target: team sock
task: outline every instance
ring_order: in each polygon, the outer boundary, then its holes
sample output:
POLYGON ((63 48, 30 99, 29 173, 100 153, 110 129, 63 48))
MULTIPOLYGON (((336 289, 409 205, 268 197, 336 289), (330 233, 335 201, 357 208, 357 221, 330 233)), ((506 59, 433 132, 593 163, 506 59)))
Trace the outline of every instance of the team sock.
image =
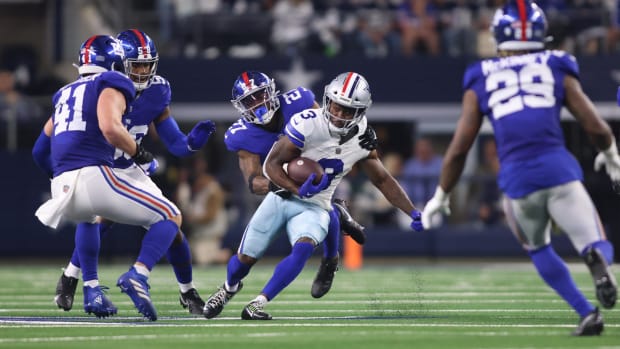
POLYGON ((77 253, 82 272, 82 278, 85 282, 90 280, 94 280, 98 279, 98 260, 100 245, 99 229, 98 224, 86 223, 81 223, 77 225, 75 236, 75 249, 77 253))
POLYGON ((307 260, 311 257, 314 247, 312 243, 305 242, 295 243, 292 249, 292 252, 275 267, 273 275, 264 288, 261 293, 271 300, 293 281, 303 269, 307 260))
POLYGON ((143 264, 148 270, 152 270, 154 266, 164 255, 169 248, 179 228, 178 228, 177 224, 170 220, 164 220, 151 225, 150 229, 145 234, 137 261, 143 264))
POLYGON ((323 243, 323 257, 329 259, 335 258, 338 254, 340 238, 340 226, 339 217, 338 213, 336 209, 332 209, 329 213, 330 219, 327 235, 323 243))
MULTIPOLYGON (((64 273, 65 276, 74 278, 79 279, 81 271, 81 269, 73 264, 72 262, 69 262, 63 273, 64 273)), ((77 254, 77 249, 74 249, 74 254, 78 255, 77 254)))
POLYGON ((236 292, 239 282, 246 276, 247 276, 251 268, 251 265, 244 264, 238 259, 238 255, 234 254, 230 259, 227 266, 227 279, 225 285, 229 292, 236 292))
MULTIPOLYGON (((181 242, 173 241, 166 253, 166 256, 174 271, 177 280, 182 290, 184 284, 188 284, 192 283, 192 267, 191 254, 189 244, 184 235, 181 242)), ((188 291, 186 290, 182 292, 188 291)))
POLYGON ((594 307, 590 304, 583 294, 578 289, 566 265, 550 245, 548 245, 537 250, 528 252, 541 278, 563 298, 581 317, 584 317, 593 311, 594 307))
POLYGON ((587 251, 590 247, 597 249, 601 252, 605 259, 608 265, 612 265, 614 260, 614 250, 613 246, 609 241, 605 240, 600 240, 598 241, 593 243, 589 245, 581 252, 581 256, 584 256, 587 251))

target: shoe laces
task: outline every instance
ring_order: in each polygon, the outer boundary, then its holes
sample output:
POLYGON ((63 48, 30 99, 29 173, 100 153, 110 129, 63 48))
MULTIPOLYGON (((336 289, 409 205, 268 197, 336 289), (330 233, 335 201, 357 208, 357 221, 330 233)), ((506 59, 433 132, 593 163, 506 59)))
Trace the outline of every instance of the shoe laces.
POLYGON ((217 307, 225 305, 230 298, 229 296, 228 298, 228 293, 225 289, 224 287, 220 287, 216 293, 216 294, 211 297, 207 302, 208 305, 213 307, 217 307))
POLYGON ((264 306, 257 301, 252 301, 254 302, 251 302, 246 306, 248 310, 251 314, 254 314, 263 310, 264 306))

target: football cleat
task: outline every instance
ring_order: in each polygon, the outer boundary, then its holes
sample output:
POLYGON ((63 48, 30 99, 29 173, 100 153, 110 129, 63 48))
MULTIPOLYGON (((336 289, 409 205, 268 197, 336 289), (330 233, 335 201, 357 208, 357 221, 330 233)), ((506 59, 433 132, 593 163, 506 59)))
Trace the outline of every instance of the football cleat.
POLYGON ((257 302, 253 301, 246 305, 243 310, 240 317, 244 320, 271 320, 272 316, 262 310, 264 306, 257 302))
POLYGON ((85 286, 83 287, 84 299, 84 307, 85 313, 90 314, 94 314, 98 318, 105 318, 109 316, 113 315, 117 313, 117 307, 106 297, 105 292, 110 288, 103 286, 99 286, 93 287, 85 286))
POLYGON ((364 227, 354 220, 348 211, 346 201, 339 199, 335 199, 332 203, 333 206, 338 212, 340 222, 340 226, 342 233, 349 236, 360 245, 364 244, 366 240, 366 236, 364 231, 365 227, 364 227))
POLYGON ((136 272, 136 270, 132 267, 129 271, 119 277, 117 285, 121 290, 121 292, 126 293, 131 299, 137 309, 143 316, 151 321, 157 321, 157 312, 152 302, 148 291, 150 287, 147 282, 147 277, 136 272))
POLYGON ((614 307, 617 299, 617 283, 613 274, 601 253, 598 249, 591 247, 586 251, 584 257, 585 262, 589 269, 593 279, 596 291, 596 295, 602 307, 609 309, 614 307))
POLYGON ((72 309, 75 294, 78 282, 78 279, 73 277, 67 276, 63 273, 57 283, 55 296, 54 300, 58 307, 63 309, 64 311, 68 311, 72 309))
POLYGON ((319 298, 325 295, 330 289, 336 272, 338 268, 339 257, 337 256, 330 259, 322 258, 320 266, 312 285, 311 292, 312 297, 319 298))
POLYGON ((240 291, 243 287, 243 283, 239 282, 238 286, 237 291, 233 292, 226 291, 225 285, 220 286, 217 291, 210 296, 205 304, 203 311, 203 315, 208 319, 214 318, 220 314, 224 307, 233 296, 240 291))
POLYGON ((191 314, 198 315, 203 315, 203 310, 205 303, 199 295, 195 288, 191 288, 191 289, 184 293, 180 292, 179 300, 181 305, 184 308, 188 309, 191 314))
POLYGON ((598 306, 596 309, 581 319, 579 324, 575 330, 572 333, 573 336, 590 336, 599 335, 603 332, 604 326, 603 318, 599 311, 598 306))

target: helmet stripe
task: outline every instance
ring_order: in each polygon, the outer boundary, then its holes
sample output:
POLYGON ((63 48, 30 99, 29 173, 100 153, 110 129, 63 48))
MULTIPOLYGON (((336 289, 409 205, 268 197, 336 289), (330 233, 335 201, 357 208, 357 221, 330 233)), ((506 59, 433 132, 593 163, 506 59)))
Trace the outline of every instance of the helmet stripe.
POLYGON ((349 92, 348 97, 348 98, 352 98, 352 96, 360 80, 360 76, 356 74, 355 80, 354 81, 349 92))
POLYGON ((99 35, 95 35, 88 39, 86 43, 84 45, 84 60, 83 64, 89 64, 90 62, 90 48, 92 43, 98 36, 99 35))
POLYGON ((527 27, 527 11, 526 7, 525 0, 517 0, 516 2, 518 7, 519 15, 519 17, 521 21, 521 41, 527 41, 526 33, 527 27))
POLYGON ((242 75, 243 80, 247 88, 251 88, 251 83, 247 72, 243 72, 242 75))
POLYGON ((147 44, 145 39, 141 32, 139 30, 135 29, 131 29, 131 30, 136 36, 140 42, 140 46, 143 48, 142 52, 144 57, 141 58, 148 58, 147 55, 149 52, 147 48, 147 44))
POLYGON ((341 94, 344 96, 351 78, 355 73, 351 72, 349 72, 346 78, 341 91, 341 94))

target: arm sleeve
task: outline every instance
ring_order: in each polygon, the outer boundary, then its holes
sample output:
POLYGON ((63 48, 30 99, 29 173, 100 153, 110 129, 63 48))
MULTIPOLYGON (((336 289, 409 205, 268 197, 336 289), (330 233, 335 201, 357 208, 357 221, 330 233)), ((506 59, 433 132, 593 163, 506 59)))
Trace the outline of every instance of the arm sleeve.
POLYGON ((162 141, 170 152, 174 155, 179 157, 188 156, 194 153, 189 147, 187 141, 187 136, 181 132, 177 123, 172 116, 171 116, 156 125, 156 129, 162 141))
POLYGON ((53 178, 53 173, 51 159, 51 138, 45 134, 46 133, 42 130, 33 147, 32 154, 35 163, 47 174, 49 178, 53 178))

